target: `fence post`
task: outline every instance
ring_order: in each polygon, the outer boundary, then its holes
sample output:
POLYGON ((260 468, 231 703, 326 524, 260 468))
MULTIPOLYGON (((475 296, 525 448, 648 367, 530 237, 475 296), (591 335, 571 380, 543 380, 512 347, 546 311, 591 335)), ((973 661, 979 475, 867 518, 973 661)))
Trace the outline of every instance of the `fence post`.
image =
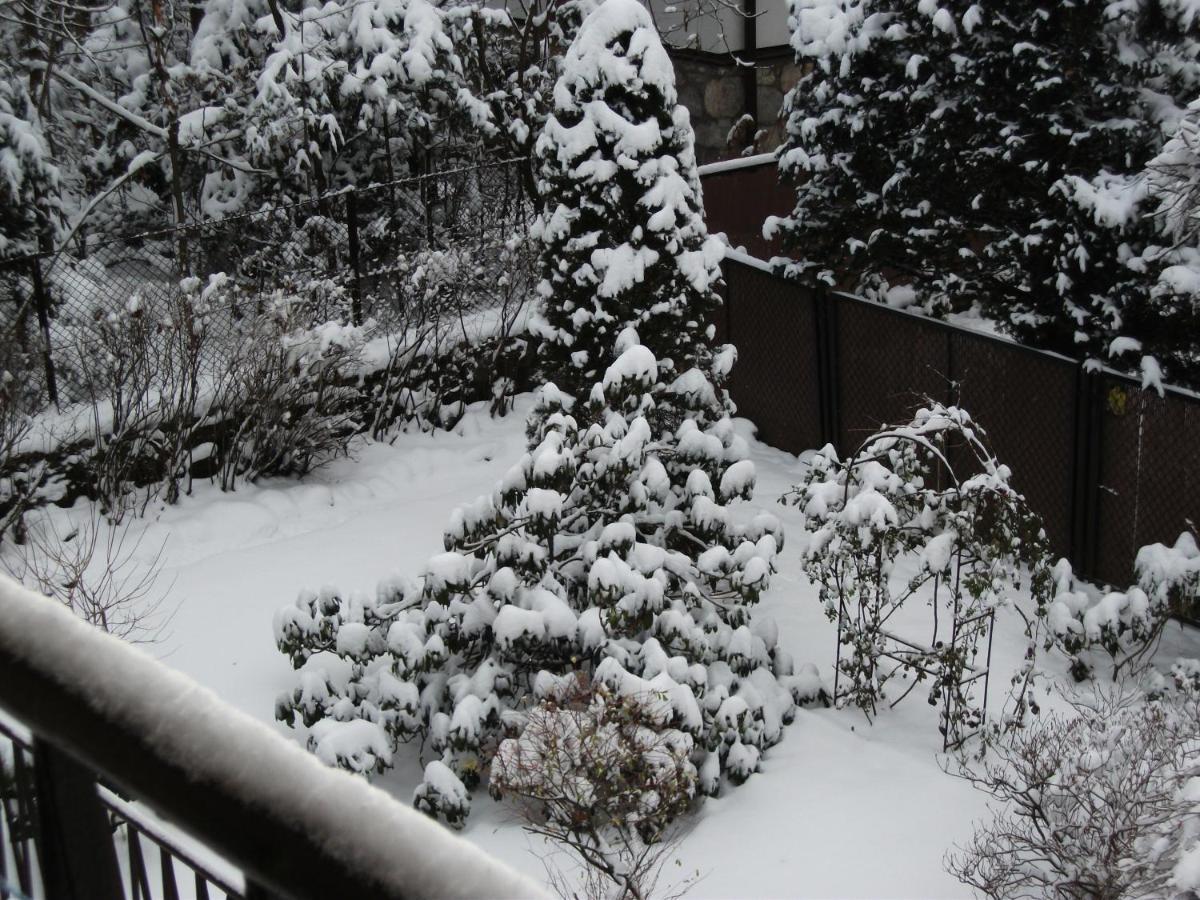
POLYGON ((1087 369, 1085 364, 1077 368, 1075 407, 1073 477, 1071 500, 1070 560, 1076 572, 1085 575, 1093 575, 1098 549, 1099 487, 1102 457, 1102 430, 1103 414, 1101 377, 1087 369))
POLYGON ((59 403, 56 374, 52 356, 49 317, 50 303, 40 268, 40 257, 33 256, 30 263, 31 278, 37 315, 43 341, 43 359, 49 398, 57 407, 59 403))
POLYGON ((839 450, 840 426, 838 383, 837 334, 837 315, 836 302, 825 285, 818 283, 813 288, 813 296, 815 320, 819 416, 822 443, 832 445, 839 450))
POLYGON ((352 317, 355 325, 362 325, 362 294, 357 201, 356 190, 352 189, 346 195, 346 210, 348 234, 349 255, 352 272, 351 292, 352 300, 352 317))
POLYGON ((47 896, 51 900, 122 900, 123 896, 112 831, 97 792, 97 785, 91 773, 73 758, 42 740, 35 738, 33 749, 37 804, 39 866, 47 896))

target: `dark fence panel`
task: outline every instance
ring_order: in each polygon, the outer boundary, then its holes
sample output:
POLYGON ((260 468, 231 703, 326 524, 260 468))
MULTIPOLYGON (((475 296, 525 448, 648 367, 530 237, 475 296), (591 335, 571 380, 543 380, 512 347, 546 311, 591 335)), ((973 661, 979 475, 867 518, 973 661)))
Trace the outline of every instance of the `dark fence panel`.
POLYGON ((834 372, 838 406, 838 448, 844 454, 851 453, 882 424, 902 421, 926 397, 947 400, 951 378, 946 333, 934 324, 883 306, 834 294, 837 356, 834 372))
POLYGON ((777 166, 773 159, 756 166, 729 168, 727 163, 702 168, 704 204, 710 232, 724 232, 733 247, 743 247, 751 254, 765 259, 780 254, 781 247, 778 241, 767 241, 762 235, 763 223, 770 216, 787 216, 793 211, 795 192, 780 185, 777 166))
POLYGON ((1034 353, 1019 347, 985 339, 970 333, 946 331, 950 342, 951 372, 957 387, 957 400, 985 429, 998 459, 1013 471, 1013 484, 1042 515, 1053 548, 1059 555, 1069 555, 1071 547, 1075 411, 1079 367, 1071 361, 1034 353))
POLYGON ((772 275, 747 266, 726 266, 727 295, 725 340, 751 351, 741 354, 732 376, 731 393, 740 414, 756 423, 761 439, 773 445, 796 453, 822 444, 819 398, 818 358, 810 349, 817 344, 816 298, 812 290, 781 281, 772 275))
POLYGON ((723 264, 729 295, 723 330, 740 351, 731 391, 741 413, 758 423, 762 440, 792 452, 818 447, 833 437, 841 454, 851 453, 882 424, 906 420, 927 397, 962 404, 988 433, 998 459, 1014 472, 1013 482, 1042 517, 1054 551, 1071 559, 1080 574, 1123 587, 1132 581, 1135 551, 1149 542, 1173 544, 1181 532, 1200 523, 1200 396, 1168 388, 1164 397, 1121 376, 1087 373, 1079 362, 839 293, 825 293, 772 274, 756 261, 733 257, 723 264))
POLYGON ((1173 544, 1190 520, 1200 526, 1200 401, 1173 394, 1161 397, 1115 375, 1101 378, 1099 483, 1097 493, 1098 540, 1096 566, 1099 577, 1114 583, 1128 582, 1137 548, 1149 543, 1173 544))

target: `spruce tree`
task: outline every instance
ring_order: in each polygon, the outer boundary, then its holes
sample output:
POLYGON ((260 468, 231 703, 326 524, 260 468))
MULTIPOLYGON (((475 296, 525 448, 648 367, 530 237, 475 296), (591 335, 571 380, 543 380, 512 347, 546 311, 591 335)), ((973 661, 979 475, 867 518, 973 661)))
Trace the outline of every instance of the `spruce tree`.
POLYGON ((711 317, 719 305, 721 243, 706 233, 689 116, 677 100, 672 66, 647 11, 635 0, 608 0, 587 16, 568 53, 554 93, 555 109, 536 145, 543 210, 535 234, 543 243, 541 258, 543 314, 535 327, 545 341, 542 358, 544 374, 571 395, 591 387, 616 357, 615 342, 624 329, 631 326, 660 362, 664 377, 696 368, 706 370, 713 355, 711 317))
POLYGON ((802 180, 794 216, 777 224, 797 258, 791 271, 825 278, 890 301, 914 299, 936 312, 976 305, 1024 342, 1101 360, 1138 347, 1178 361, 1178 328, 1163 327, 1161 292, 1156 296, 1146 271, 1157 250, 1141 172, 1173 129, 1197 86, 1195 23, 1178 4, 1157 0, 1132 5, 1099 0, 1020 0, 984 5, 961 0, 879 0, 854 6, 822 0, 793 0, 794 48, 814 67, 789 98, 789 139, 781 158, 781 170, 802 180))

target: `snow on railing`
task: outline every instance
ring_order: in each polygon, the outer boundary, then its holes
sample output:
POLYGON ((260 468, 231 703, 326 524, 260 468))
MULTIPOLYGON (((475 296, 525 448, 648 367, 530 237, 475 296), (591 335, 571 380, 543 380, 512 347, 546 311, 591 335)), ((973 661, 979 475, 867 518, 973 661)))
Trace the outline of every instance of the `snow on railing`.
POLYGON ((358 777, 324 766, 300 747, 142 651, 83 623, 54 601, 35 594, 5 576, 0 576, 0 704, 42 740, 163 816, 244 871, 249 880, 282 897, 542 897, 545 892, 517 872, 358 777))
POLYGON ((697 171, 700 177, 716 175, 748 168, 756 168, 777 163, 777 155, 774 151, 745 157, 741 157, 720 161, 699 166, 697 171))

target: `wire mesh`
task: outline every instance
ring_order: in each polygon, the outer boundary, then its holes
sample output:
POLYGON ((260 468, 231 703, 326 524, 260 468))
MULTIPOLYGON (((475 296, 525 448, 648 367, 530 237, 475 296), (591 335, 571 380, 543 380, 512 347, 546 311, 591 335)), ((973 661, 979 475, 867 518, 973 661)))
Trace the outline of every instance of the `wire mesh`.
POLYGON ((514 258, 505 248, 526 236, 534 211, 521 159, 447 170, 175 228, 104 238, 77 237, 55 252, 0 263, 0 369, 24 380, 24 389, 67 402, 82 398, 81 375, 95 349, 97 323, 132 315, 160 321, 177 313, 181 297, 205 294, 204 323, 216 346, 241 339, 247 319, 268 314, 281 299, 304 309, 300 320, 310 324, 372 320, 384 329, 408 322, 412 303, 451 298, 464 313, 490 304, 497 282, 510 276, 514 258), (221 276, 224 286, 220 292, 204 292, 213 276, 221 276))

